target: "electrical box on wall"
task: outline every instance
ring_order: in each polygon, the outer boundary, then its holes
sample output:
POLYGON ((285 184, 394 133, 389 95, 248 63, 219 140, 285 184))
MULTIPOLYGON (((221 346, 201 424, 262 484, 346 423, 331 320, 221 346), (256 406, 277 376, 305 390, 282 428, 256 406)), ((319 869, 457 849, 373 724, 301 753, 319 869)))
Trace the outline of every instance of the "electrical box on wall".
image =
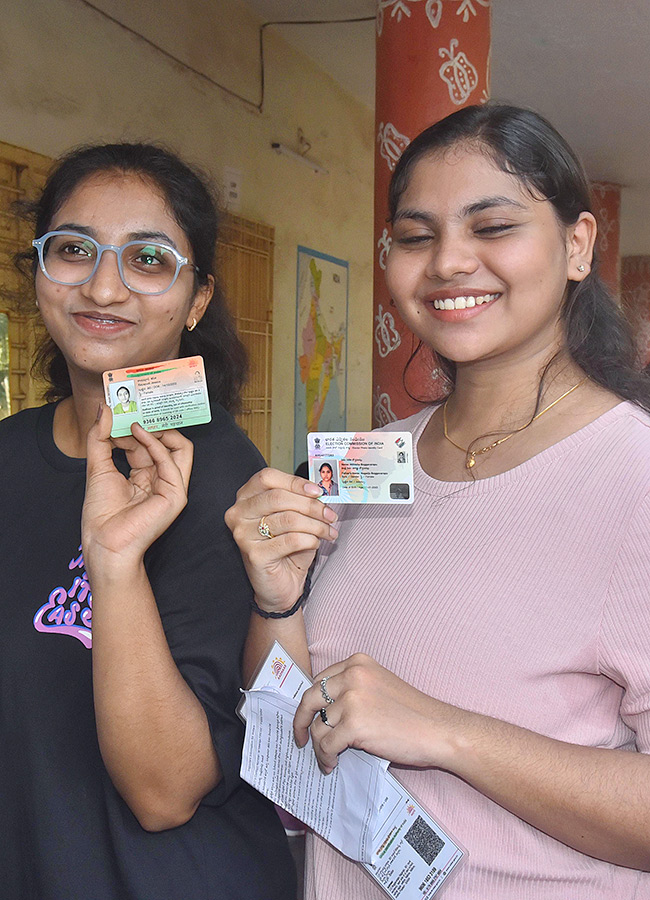
POLYGON ((235 213, 239 212, 241 208, 241 194, 243 175, 241 170, 230 167, 224 167, 224 174, 223 178, 224 186, 224 203, 228 210, 235 213))

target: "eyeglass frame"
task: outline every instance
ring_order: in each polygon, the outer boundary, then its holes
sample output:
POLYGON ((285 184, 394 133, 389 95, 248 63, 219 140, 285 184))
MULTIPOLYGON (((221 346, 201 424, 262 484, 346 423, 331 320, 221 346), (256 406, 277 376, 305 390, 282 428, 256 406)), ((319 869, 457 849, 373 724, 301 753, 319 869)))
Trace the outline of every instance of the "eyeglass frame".
POLYGON ((39 266, 44 276, 51 282, 69 286, 79 286, 87 283, 94 277, 105 250, 112 250, 116 255, 119 275, 123 285, 130 291, 148 296, 159 296, 170 290, 177 280, 181 270, 185 266, 191 266, 195 272, 199 271, 198 267, 192 263, 175 248, 163 242, 152 240, 141 240, 128 241, 120 246, 108 244, 101 244, 89 235, 77 232, 64 230, 53 230, 32 241, 32 246, 37 250, 39 266), (164 290, 153 292, 135 291, 125 280, 122 264, 122 255, 125 248, 144 243, 153 244, 171 252, 176 261, 176 271, 170 284, 164 290), (84 239, 91 242, 97 248, 97 256, 91 273, 81 281, 69 282, 60 281, 51 277, 46 270, 44 259, 44 246, 48 239, 57 235, 65 235, 84 239))

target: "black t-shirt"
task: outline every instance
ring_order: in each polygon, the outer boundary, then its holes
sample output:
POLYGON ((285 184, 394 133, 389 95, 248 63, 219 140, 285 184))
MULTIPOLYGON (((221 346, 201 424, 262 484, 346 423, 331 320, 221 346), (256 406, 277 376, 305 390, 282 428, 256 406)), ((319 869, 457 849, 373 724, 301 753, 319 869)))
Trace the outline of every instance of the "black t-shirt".
MULTIPOLYGON (((85 461, 64 456, 53 443, 53 404, 34 410, 27 410, 0 422, 0 568, 0 896, 5 900, 288 900, 295 895, 295 875, 283 831, 272 805, 238 779, 243 728, 234 711, 239 698, 240 658, 249 615, 250 588, 238 551, 222 518, 239 488, 264 462, 222 407, 214 407, 212 422, 189 430, 195 453, 187 508, 148 552, 145 562, 174 662, 205 708, 224 779, 202 802, 192 819, 181 827, 158 833, 145 832, 115 789, 103 765, 97 741, 92 692, 91 641, 92 601, 80 547, 80 518, 85 486, 85 461)), ((129 616, 128 596, 124 601, 124 616, 129 616)))

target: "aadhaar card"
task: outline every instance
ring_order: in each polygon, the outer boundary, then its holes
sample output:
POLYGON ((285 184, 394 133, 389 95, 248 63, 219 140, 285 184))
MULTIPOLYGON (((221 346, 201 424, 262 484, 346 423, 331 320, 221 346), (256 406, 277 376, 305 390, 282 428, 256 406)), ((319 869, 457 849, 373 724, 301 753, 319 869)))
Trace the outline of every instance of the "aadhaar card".
POLYGON ((409 504, 413 502, 413 475, 412 436, 410 432, 325 432, 308 434, 308 455, 310 479, 321 487, 322 493, 320 499, 327 503, 368 503, 409 504))
POLYGON ((106 402, 113 411, 112 437, 131 435, 131 425, 136 421, 149 432, 166 430, 206 423, 212 419, 205 375, 204 362, 201 355, 103 372, 103 382, 106 402))
POLYGON ((381 822, 373 836, 373 854, 371 863, 362 863, 363 867, 392 900, 430 900, 453 877, 468 855, 466 850, 390 772, 385 772, 384 784, 385 794, 380 806, 381 822))

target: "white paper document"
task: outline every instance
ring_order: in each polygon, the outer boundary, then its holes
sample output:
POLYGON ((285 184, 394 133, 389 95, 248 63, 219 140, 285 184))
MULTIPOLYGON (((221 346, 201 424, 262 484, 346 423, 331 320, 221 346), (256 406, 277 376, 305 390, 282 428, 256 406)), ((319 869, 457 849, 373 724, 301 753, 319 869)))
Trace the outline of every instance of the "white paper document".
POLYGON ((310 739, 305 747, 298 749, 293 736, 293 719, 299 702, 267 688, 246 693, 245 713, 247 721, 247 735, 241 769, 241 777, 307 825, 347 855, 355 859, 370 862, 372 855, 372 842, 378 821, 381 802, 384 797, 384 777, 388 762, 360 751, 352 750, 341 755, 338 766, 327 776, 320 771, 310 739))
POLYGON ((358 861, 391 898, 403 900, 428 900, 435 895, 467 853, 387 770, 389 762, 350 747, 339 755, 338 765, 330 775, 323 775, 318 767, 311 741, 303 748, 297 748, 293 736, 293 718, 302 694, 312 683, 276 641, 238 709, 247 723, 240 777, 302 821, 351 859, 358 861))

